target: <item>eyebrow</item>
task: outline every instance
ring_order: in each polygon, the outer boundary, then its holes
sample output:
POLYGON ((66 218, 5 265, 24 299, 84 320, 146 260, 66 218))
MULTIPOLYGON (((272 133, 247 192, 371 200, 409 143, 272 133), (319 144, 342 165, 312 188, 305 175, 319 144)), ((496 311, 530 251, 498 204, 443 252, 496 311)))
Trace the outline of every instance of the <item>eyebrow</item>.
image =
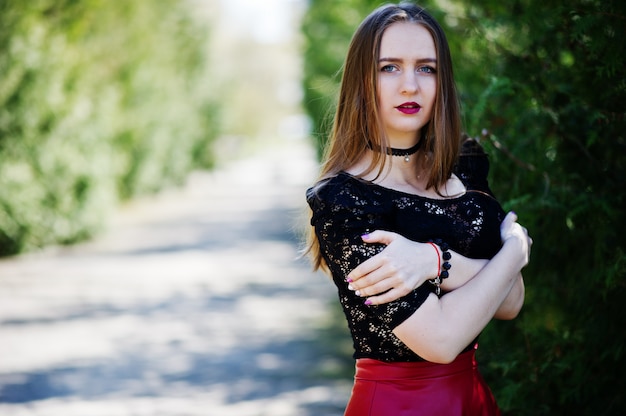
MULTIPOLYGON (((387 57, 383 57, 378 60, 379 64, 381 62, 387 62, 400 63, 404 61, 403 59, 399 58, 387 57)), ((421 63, 435 63, 438 61, 434 58, 420 58, 422 59, 417 59, 416 62, 421 63)))

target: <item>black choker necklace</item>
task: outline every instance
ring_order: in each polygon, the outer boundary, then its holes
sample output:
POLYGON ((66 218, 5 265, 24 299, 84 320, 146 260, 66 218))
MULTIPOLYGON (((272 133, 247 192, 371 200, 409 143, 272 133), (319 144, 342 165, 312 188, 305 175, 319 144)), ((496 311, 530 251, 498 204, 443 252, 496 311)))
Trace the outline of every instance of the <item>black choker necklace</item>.
POLYGON ((420 141, 413 146, 407 149, 388 148, 388 154, 390 154, 393 156, 403 156, 406 163, 410 161, 410 156, 418 151, 421 145, 421 141, 420 141))

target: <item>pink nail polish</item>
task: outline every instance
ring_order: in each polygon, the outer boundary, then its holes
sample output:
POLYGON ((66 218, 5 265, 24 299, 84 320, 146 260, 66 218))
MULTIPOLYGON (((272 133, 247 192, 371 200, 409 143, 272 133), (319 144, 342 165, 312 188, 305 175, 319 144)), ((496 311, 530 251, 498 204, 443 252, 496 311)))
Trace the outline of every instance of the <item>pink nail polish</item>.
POLYGON ((369 299, 367 299, 364 303, 365 305, 370 306, 372 305, 372 301, 369 299))
POLYGON ((370 236, 369 233, 365 233, 367 234, 364 234, 360 237, 365 240, 369 239, 370 236))
POLYGON ((354 281, 350 278, 346 278, 346 280, 345 278, 346 282, 351 283, 354 281))

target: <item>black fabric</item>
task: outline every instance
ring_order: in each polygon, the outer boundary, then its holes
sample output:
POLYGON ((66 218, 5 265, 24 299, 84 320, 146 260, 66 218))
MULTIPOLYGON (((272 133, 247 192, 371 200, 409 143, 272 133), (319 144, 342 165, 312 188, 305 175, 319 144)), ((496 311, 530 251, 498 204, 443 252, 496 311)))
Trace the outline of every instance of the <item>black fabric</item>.
POLYGON ((489 160, 481 145, 474 139, 469 138, 463 141, 460 155, 454 170, 456 175, 461 179, 468 189, 480 190, 494 196, 488 184, 487 178, 489 170, 489 160))
POLYGON ((467 186, 467 192, 459 197, 444 199, 433 199, 402 192, 377 185, 343 172, 332 178, 322 181, 307 191, 307 200, 312 210, 311 225, 315 227, 322 254, 331 272, 353 338, 356 358, 371 358, 389 362, 418 361, 423 359, 408 348, 391 331, 417 310, 433 290, 433 286, 427 282, 406 296, 393 302, 377 306, 366 306, 363 299, 347 288, 346 275, 358 265, 382 250, 384 246, 380 244, 364 244, 360 235, 377 230, 386 230, 396 232, 411 240, 423 242, 433 239, 442 239, 455 251, 471 258, 492 258, 501 247, 499 227, 505 213, 492 196, 484 176, 488 170, 488 160, 480 159, 465 160, 457 166, 457 173, 467 186), (470 165, 474 172, 462 171, 470 165))

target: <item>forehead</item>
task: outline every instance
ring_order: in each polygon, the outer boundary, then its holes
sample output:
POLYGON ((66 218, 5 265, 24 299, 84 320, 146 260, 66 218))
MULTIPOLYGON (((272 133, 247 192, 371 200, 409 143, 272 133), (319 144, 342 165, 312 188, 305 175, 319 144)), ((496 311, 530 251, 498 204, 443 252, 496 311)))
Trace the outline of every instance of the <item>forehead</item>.
POLYGON ((436 53, 435 44, 432 36, 428 30, 424 26, 417 23, 407 22, 397 22, 389 26, 383 33, 381 41, 379 58, 389 57, 396 58, 413 58, 417 59, 424 58, 436 58, 436 53))

